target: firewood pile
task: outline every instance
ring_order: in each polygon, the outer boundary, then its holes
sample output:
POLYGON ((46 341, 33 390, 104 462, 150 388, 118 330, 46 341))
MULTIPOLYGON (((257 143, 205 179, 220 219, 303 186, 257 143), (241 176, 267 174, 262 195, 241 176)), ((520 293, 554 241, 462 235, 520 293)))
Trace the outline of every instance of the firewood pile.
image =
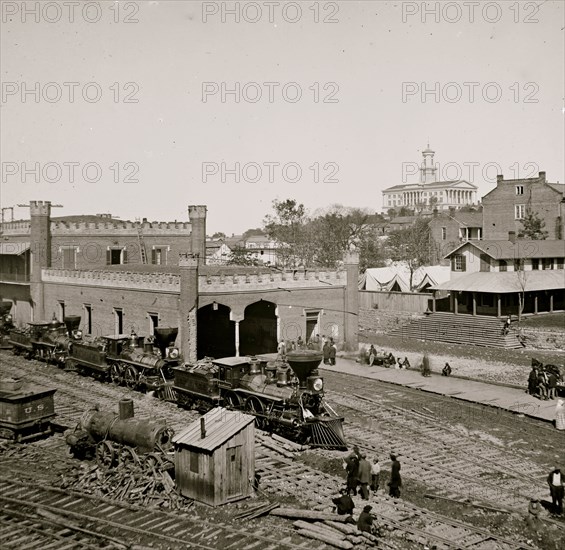
POLYGON ((158 465, 148 468, 136 463, 122 463, 118 467, 110 469, 97 465, 83 464, 77 469, 63 476, 62 487, 94 495, 98 497, 104 497, 146 507, 157 507, 174 510, 187 510, 192 507, 193 501, 183 497, 176 491, 175 484, 169 472, 168 464, 158 465))

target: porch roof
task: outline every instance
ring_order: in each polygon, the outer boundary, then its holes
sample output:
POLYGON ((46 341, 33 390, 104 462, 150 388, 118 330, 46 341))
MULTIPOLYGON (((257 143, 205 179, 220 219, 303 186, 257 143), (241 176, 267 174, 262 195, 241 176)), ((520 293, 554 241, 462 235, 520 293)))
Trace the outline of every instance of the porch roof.
POLYGON ((563 290, 565 286, 565 270, 533 270, 532 271, 508 272, 476 272, 461 276, 441 284, 430 287, 431 290, 441 290, 465 292, 506 293, 529 292, 547 290, 563 290))

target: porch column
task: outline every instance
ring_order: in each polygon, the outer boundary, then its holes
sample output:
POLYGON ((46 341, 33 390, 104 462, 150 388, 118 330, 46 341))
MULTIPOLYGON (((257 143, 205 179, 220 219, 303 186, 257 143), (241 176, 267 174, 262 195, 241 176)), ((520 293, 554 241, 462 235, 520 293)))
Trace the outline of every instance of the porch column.
POLYGON ((501 295, 497 293, 496 295, 497 307, 497 315, 500 319, 501 315, 501 295))
POLYGON ((538 297, 537 292, 534 297, 534 314, 538 314, 538 297))
POLYGON ((476 316, 476 302, 477 302, 476 298, 476 294, 474 291, 472 294, 472 315, 475 316, 476 316))
POLYGON ((240 345, 239 338, 239 325, 240 321, 235 320, 235 356, 238 357, 240 356, 239 349, 239 343, 240 345))
POLYGON ((454 291, 454 314, 458 314, 458 292, 456 291, 454 291))
POLYGON ((552 313, 553 313, 553 294, 550 294, 549 299, 549 312, 552 313))
POLYGON ((432 312, 436 312, 436 290, 432 291, 432 312))

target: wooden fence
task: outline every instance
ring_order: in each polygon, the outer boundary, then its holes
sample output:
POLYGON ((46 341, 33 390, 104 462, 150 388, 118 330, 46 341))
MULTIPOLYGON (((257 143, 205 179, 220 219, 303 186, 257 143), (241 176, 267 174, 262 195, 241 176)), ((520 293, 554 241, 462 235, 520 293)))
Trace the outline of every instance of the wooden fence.
POLYGON ((360 309, 375 309, 389 311, 401 311, 421 313, 425 312, 428 308, 432 310, 431 301, 433 296, 429 293, 391 292, 371 291, 359 291, 359 305, 360 309))

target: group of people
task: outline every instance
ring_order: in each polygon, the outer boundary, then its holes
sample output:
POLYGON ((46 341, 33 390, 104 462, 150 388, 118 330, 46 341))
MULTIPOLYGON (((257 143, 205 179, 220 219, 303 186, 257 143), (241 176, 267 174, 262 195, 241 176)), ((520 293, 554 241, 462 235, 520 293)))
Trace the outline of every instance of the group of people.
MULTIPOLYGON (((358 489, 363 500, 369 500, 370 492, 376 495, 379 489, 381 471, 381 467, 377 457, 370 463, 366 455, 360 452, 358 446, 354 446, 352 453, 344 459, 344 467, 347 476, 346 487, 340 490, 340 496, 332 499, 333 503, 338 514, 352 516, 355 506, 352 496, 356 496, 358 489)), ((400 464, 395 454, 390 453, 391 465, 390 479, 388 483, 389 495, 396 498, 400 497, 400 490, 402 483, 400 472, 400 464)), ((371 514, 372 507, 366 504, 356 524, 359 530, 371 533, 375 532, 374 518, 371 514)))
POLYGON ((532 362, 532 369, 530 372, 528 379, 528 393, 543 400, 555 399, 557 387, 561 380, 561 377, 559 371, 551 366, 545 366, 534 359, 532 362))
POLYGON ((299 335, 296 341, 292 340, 288 342, 281 340, 277 347, 277 352, 281 359, 285 359, 288 352, 302 349, 321 350, 323 354, 323 363, 329 365, 335 365, 336 363, 337 347, 332 337, 328 339, 323 334, 321 338, 318 334, 314 334, 306 343, 299 335))

